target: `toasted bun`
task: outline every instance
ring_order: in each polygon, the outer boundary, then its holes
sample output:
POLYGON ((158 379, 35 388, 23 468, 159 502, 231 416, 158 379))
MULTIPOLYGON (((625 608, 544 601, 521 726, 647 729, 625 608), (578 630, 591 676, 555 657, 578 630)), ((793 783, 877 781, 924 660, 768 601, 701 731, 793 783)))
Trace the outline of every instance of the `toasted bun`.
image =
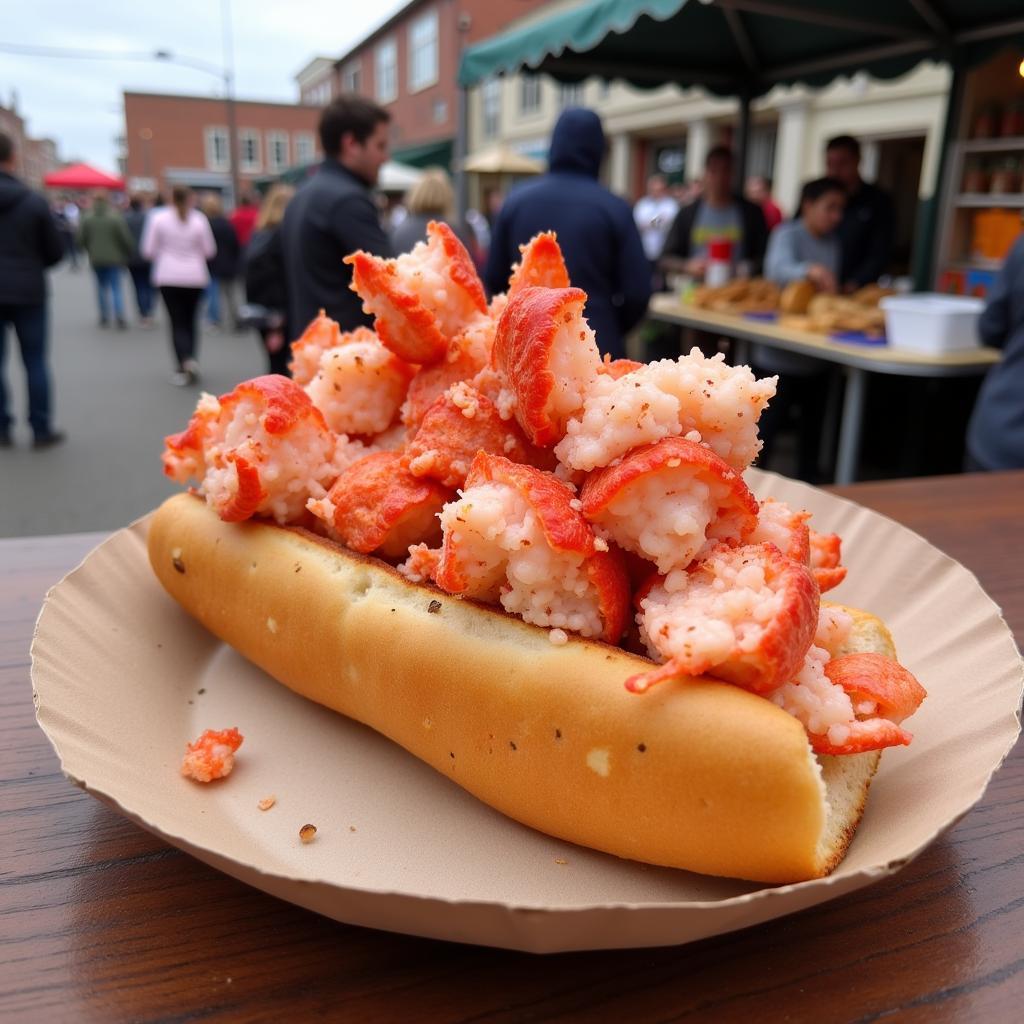
MULTIPOLYGON (((578 639, 556 647, 543 629, 427 586, 411 584, 392 568, 298 529, 259 523, 224 524, 201 500, 185 494, 170 498, 155 514, 149 532, 149 559, 164 588, 203 625, 292 690, 378 730, 497 810, 546 833, 618 856, 710 874, 781 883, 820 877, 840 861, 859 819, 879 754, 815 758, 799 722, 765 699, 707 678, 659 687, 642 697, 626 692, 623 681, 650 663, 614 647, 578 639)), ((850 649, 893 653, 887 631, 877 619, 858 612, 850 649)))

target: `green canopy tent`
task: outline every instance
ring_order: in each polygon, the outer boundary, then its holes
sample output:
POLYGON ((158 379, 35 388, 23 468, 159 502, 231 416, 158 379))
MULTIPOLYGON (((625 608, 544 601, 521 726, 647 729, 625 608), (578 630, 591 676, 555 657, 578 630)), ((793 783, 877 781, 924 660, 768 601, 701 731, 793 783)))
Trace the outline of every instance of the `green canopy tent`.
MULTIPOLYGON (((513 29, 466 49, 460 58, 459 83, 464 90, 488 78, 527 69, 570 83, 594 76, 650 88, 669 83, 703 87, 716 94, 739 98, 737 172, 744 173, 751 101, 777 85, 800 83, 822 88, 840 75, 863 71, 883 80, 904 74, 926 58, 949 62, 955 70, 947 120, 947 136, 958 111, 964 69, 1008 45, 1024 45, 1024 3, 1020 0, 594 0, 513 29)), ((460 124, 457 155, 465 155, 466 125, 460 124)), ((935 227, 932 222, 923 233, 925 247, 935 227)))

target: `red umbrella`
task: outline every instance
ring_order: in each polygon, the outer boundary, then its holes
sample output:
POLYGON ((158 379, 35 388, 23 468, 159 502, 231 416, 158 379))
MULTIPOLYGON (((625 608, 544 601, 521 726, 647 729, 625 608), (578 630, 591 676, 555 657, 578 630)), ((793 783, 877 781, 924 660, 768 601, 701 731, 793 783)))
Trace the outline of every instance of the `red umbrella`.
POLYGON ((79 163, 48 174, 44 178, 45 186, 51 188, 82 189, 107 189, 117 191, 123 191, 125 187, 124 180, 118 177, 114 177, 83 163, 79 163))

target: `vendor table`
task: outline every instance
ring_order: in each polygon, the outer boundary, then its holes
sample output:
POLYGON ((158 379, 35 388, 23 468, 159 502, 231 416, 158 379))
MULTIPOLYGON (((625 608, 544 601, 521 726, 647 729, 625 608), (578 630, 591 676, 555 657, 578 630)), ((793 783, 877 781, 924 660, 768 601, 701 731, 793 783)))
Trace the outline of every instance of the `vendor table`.
MULTIPOLYGON (((103 538, 90 534, 0 541, 0 947, 0 1019, 7 1021, 224 1021, 495 1022, 565 1020, 765 1022, 998 1021, 1019 1020, 1024 992, 1024 748, 1017 746, 977 806, 909 866, 875 885, 790 917, 682 947, 565 954, 546 957, 452 944, 342 925, 256 891, 184 854, 120 816, 64 779, 52 749, 34 721, 28 655, 32 629, 46 590, 103 538)), ((838 492, 892 517, 923 534, 977 574, 1019 639, 1024 638, 1024 472, 856 485, 838 492)))
MULTIPOLYGON (((757 343, 768 347, 815 357, 842 366, 845 382, 835 483, 846 484, 855 481, 859 454, 867 376, 868 372, 919 377, 951 377, 983 374, 1000 359, 1000 352, 992 348, 982 347, 936 355, 926 355, 879 346, 835 341, 824 335, 790 328, 736 314, 714 312, 685 304, 673 295, 659 295, 652 298, 647 315, 650 319, 709 332, 744 343, 757 343)), ((746 354, 741 354, 739 361, 747 361, 746 354)))

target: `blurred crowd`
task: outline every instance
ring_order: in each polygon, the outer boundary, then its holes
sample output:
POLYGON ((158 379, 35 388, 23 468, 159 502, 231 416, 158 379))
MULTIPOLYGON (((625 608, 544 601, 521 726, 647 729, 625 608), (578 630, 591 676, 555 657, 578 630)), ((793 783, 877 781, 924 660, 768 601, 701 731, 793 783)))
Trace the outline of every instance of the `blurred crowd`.
MULTIPOLYGON (((220 194, 175 187, 169 196, 112 198, 105 193, 43 201, 13 178, 10 140, 0 135, 0 273, 8 263, 17 274, 0 275, 0 370, 7 324, 17 333, 28 382, 30 420, 39 448, 64 439, 52 424, 46 354, 45 270, 64 257, 74 271, 84 256, 95 279, 98 325, 124 329, 128 322, 127 281, 139 326, 152 328, 158 301, 165 309, 175 386, 199 382, 199 320, 219 331, 252 331, 263 346, 268 372, 288 374, 289 344, 322 309, 346 331, 372 323, 350 286, 351 270, 343 258, 358 248, 386 258, 409 251, 424 238, 431 219, 448 223, 472 257, 490 294, 504 290, 521 246, 539 231, 555 230, 573 284, 588 293, 587 315, 602 350, 615 360, 626 356, 627 339, 645 315, 652 292, 679 289, 689 281, 717 284, 723 275, 762 276, 780 286, 805 280, 825 294, 849 293, 887 274, 896 216, 890 196, 861 176, 859 143, 847 134, 829 140, 824 157, 826 176, 805 183, 795 210, 785 212, 772 196, 772 181, 754 175, 738 190, 733 153, 724 145, 709 150, 700 180, 670 182, 659 173, 649 176, 645 194, 632 205, 602 185, 600 174, 607 147, 599 115, 583 107, 564 110, 551 133, 548 172, 518 184, 506 195, 493 188, 482 191, 479 207, 458 218, 454 188, 446 170, 430 167, 401 198, 375 192, 379 170, 388 156, 389 113, 364 97, 341 96, 324 108, 318 127, 325 160, 298 189, 276 183, 259 200, 247 194, 226 214, 220 194), (35 225, 30 245, 24 225, 35 225)), ((1007 359, 986 384, 991 402, 975 415, 969 437, 969 463, 974 469, 1024 465, 1024 402, 1005 397, 1017 387, 1024 342, 1024 315, 1012 278, 1024 258, 1016 249, 994 296, 1002 311, 987 317, 985 342, 1007 348, 1007 359), (992 432, 1013 437, 993 444, 992 432)), ((780 376, 779 392, 764 423, 765 461, 770 461, 775 429, 795 410, 800 414, 800 475, 815 479, 810 453, 817 450, 830 367, 818 360, 754 346, 753 361, 758 372, 780 376)), ((10 415, 0 373, 0 445, 10 445, 10 415)))

